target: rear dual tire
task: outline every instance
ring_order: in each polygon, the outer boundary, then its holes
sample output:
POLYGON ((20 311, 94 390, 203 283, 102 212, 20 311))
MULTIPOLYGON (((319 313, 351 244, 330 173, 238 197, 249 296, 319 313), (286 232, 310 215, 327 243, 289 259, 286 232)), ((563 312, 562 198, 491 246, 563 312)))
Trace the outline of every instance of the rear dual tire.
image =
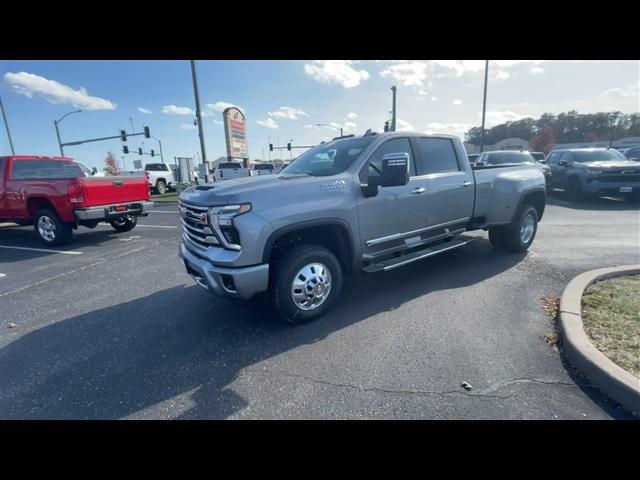
POLYGON ((537 210, 532 205, 523 205, 510 225, 495 227, 489 229, 489 240, 494 248, 514 252, 523 252, 527 250, 535 238, 537 232, 538 218, 537 210))

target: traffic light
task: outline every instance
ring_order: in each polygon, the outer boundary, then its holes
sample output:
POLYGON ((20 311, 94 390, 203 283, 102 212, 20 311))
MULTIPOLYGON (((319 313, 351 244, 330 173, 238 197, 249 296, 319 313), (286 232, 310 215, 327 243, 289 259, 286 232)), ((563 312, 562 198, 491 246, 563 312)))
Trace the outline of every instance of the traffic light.
POLYGON ((140 146, 138 150, 139 155, 142 155, 143 154, 142 149, 140 146))
POLYGON ((126 131, 124 130, 120 130, 121 141, 126 142, 127 140, 126 135, 126 131))
POLYGON ((272 151, 273 151, 273 144, 270 143, 269 146, 269 150, 272 151))
POLYGON ((151 149, 151 156, 154 157, 154 151, 155 150, 151 149))
POLYGON ((144 135, 146 139, 150 138, 150 131, 148 126, 145 126, 144 129, 144 135))
POLYGON ((290 152, 291 150, 291 143, 287 143, 287 148, 290 152))
POLYGON ((123 148, 123 153, 125 154, 129 154, 129 150, 127 145, 124 145, 123 148))
POLYGON ((385 121, 384 128, 384 132, 389 132, 389 121, 385 121))

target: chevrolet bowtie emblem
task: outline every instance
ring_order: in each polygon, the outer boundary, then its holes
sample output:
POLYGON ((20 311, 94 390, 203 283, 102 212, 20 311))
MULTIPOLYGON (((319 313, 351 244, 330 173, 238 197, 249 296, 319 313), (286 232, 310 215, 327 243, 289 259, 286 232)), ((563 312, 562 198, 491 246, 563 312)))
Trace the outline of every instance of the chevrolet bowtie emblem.
POLYGON ((205 213, 201 213, 199 217, 200 222, 203 223, 207 223, 207 214, 205 213))

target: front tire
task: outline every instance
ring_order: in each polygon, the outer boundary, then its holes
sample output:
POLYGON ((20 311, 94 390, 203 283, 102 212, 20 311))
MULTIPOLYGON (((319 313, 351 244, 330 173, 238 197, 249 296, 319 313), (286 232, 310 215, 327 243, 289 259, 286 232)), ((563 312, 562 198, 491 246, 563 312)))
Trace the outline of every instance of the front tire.
POLYGON ((72 238, 72 228, 71 224, 61 221, 55 211, 49 208, 44 208, 37 211, 34 220, 34 230, 39 239, 47 246, 59 246, 68 243, 72 238))
POLYGON ((112 227, 115 230, 120 233, 126 232, 132 230, 137 224, 137 216, 127 215, 119 219, 113 220, 109 222, 112 227))
POLYGON ((315 245, 297 245, 290 250, 273 265, 270 283, 270 297, 274 307, 279 316, 289 323, 302 324, 317 318, 326 312, 335 302, 340 294, 342 286, 342 271, 340 263, 334 254, 326 248, 315 245))

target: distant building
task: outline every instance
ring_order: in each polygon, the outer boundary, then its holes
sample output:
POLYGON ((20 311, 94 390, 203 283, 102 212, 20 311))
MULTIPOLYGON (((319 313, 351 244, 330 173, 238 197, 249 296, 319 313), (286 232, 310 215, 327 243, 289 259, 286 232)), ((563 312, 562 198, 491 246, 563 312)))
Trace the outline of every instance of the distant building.
MULTIPOLYGON (((528 141, 517 137, 512 137, 500 141, 494 144, 483 145, 483 151, 512 150, 529 150, 530 146, 528 141)), ((471 154, 480 153, 480 146, 464 142, 464 145, 467 153, 471 154)))

